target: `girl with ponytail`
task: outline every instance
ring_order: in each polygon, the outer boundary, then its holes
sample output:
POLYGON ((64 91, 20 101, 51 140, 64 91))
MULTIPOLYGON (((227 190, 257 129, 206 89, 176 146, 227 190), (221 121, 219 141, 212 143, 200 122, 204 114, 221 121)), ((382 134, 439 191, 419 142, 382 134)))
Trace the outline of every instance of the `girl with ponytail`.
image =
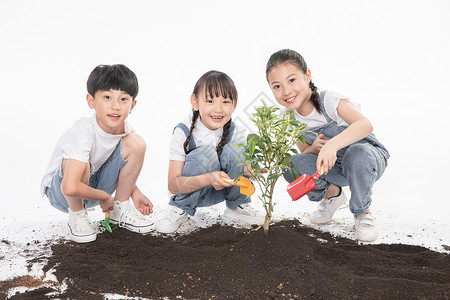
POLYGON ((232 114, 236 108, 238 97, 236 88, 232 80, 227 74, 217 71, 209 71, 199 78, 194 87, 191 97, 192 115, 175 127, 170 144, 168 182, 169 190, 173 195, 170 200, 168 209, 156 224, 156 230, 163 233, 170 233, 176 231, 180 225, 188 220, 188 215, 194 216, 197 207, 210 206, 225 201, 226 205, 225 216, 248 223, 261 225, 264 221, 264 215, 247 204, 251 202, 250 197, 239 193, 240 188, 226 182, 221 178, 232 179, 243 170, 243 166, 238 166, 238 158, 243 159, 243 148, 239 149, 234 144, 246 142, 245 130, 239 130, 232 120, 232 114))
MULTIPOLYGON (((357 239, 363 241, 373 241, 379 236, 373 224, 374 218, 370 212, 371 198, 373 184, 380 178, 386 168, 389 155, 388 151, 376 138, 372 132, 373 128, 368 119, 359 112, 359 107, 340 94, 327 90, 319 91, 312 81, 311 72, 302 56, 294 50, 284 49, 273 54, 268 61, 266 68, 266 78, 278 103, 285 107, 281 113, 291 110, 295 118, 305 124, 310 132, 304 135, 307 144, 296 143, 302 154, 292 156, 291 161, 297 173, 313 175, 316 171, 322 174, 316 181, 316 188, 307 195, 311 201, 320 201, 319 208, 310 215, 310 222, 317 224, 322 224, 330 222, 334 213, 347 201, 342 186, 349 186, 351 191, 349 207, 354 216, 356 235, 357 239)), ((289 183, 295 179, 287 171, 284 176, 289 183)))

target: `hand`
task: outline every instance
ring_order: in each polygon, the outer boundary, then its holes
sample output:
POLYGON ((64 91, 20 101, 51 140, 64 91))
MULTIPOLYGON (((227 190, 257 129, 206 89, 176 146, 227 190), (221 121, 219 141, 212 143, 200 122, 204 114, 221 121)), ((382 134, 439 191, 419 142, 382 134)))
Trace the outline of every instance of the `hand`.
POLYGON ((210 177, 209 178, 210 183, 213 187, 214 189, 219 190, 220 190, 226 187, 230 187, 233 185, 231 184, 230 184, 221 179, 221 177, 232 180, 231 179, 225 172, 221 171, 218 171, 214 172, 208 173, 210 177))
POLYGON ((316 166, 317 169, 320 174, 325 173, 323 174, 327 174, 329 170, 333 167, 337 159, 336 150, 332 143, 325 143, 327 144, 323 145, 318 155, 316 166))
POLYGON ((138 190, 136 190, 132 193, 131 197, 133 201, 133 203, 135 207, 141 214, 146 215, 153 213, 153 205, 151 201, 143 194, 138 190))
POLYGON ((327 143, 327 139, 326 141, 324 134, 319 134, 317 138, 316 138, 311 146, 312 150, 312 153, 314 153, 318 154, 321 150, 323 146, 327 143))
POLYGON ((114 199, 110 196, 112 195, 107 194, 107 198, 106 196, 105 199, 99 201, 101 209, 105 213, 114 209, 114 199))

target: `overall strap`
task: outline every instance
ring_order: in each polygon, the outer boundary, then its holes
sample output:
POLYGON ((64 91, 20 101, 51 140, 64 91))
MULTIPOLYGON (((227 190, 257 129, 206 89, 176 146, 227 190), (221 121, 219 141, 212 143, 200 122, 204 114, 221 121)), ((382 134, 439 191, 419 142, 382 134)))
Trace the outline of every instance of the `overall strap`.
POLYGON ((332 120, 327 113, 325 107, 324 103, 325 97, 325 95, 326 91, 321 91, 319 95, 320 95, 320 103, 322 111, 323 114, 327 121, 327 122, 331 122, 332 120))
MULTIPOLYGON (((175 131, 176 128, 180 128, 185 133, 186 137, 188 136, 190 131, 188 127, 183 123, 178 123, 175 127, 173 131, 175 131)), ((191 135, 191 138, 189 144, 189 149, 187 150, 191 151, 195 149, 196 147, 196 145, 193 137, 191 135)))

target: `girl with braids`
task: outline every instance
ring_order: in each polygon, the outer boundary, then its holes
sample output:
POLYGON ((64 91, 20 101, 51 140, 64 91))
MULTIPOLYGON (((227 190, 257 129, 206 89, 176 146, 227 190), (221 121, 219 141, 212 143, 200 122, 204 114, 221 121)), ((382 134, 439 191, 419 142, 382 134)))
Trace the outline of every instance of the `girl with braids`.
MULTIPOLYGON (((370 212, 371 198, 373 184, 380 178, 386 168, 389 155, 388 151, 375 137, 372 133, 373 128, 368 119, 359 112, 359 107, 355 104, 350 102, 348 98, 331 91, 318 91, 311 79, 311 72, 300 54, 293 50, 285 49, 273 54, 268 61, 266 69, 266 78, 278 103, 285 107, 282 112, 292 109, 296 119, 307 125, 307 129, 318 134, 310 133, 305 134, 306 144, 296 143, 302 153, 292 157, 291 161, 297 173, 313 175, 317 170, 322 174, 316 181, 316 188, 307 195, 311 201, 320 201, 317 210, 310 215, 310 222, 317 224, 322 224, 330 222, 334 214, 346 201, 346 196, 342 190, 342 186, 349 186, 351 191, 349 207, 354 216, 356 237, 360 241, 373 241, 378 238, 378 234, 373 222, 374 218, 370 212)), ((294 180, 287 171, 284 176, 289 183, 294 180)))
POLYGON ((246 138, 245 132, 238 129, 231 118, 238 100, 237 91, 233 82, 227 74, 217 71, 209 71, 198 80, 191 95, 192 115, 175 127, 170 144, 168 182, 169 191, 173 194, 169 203, 169 207, 162 217, 156 223, 156 230, 163 233, 170 233, 176 231, 180 225, 188 220, 188 215, 194 216, 197 207, 211 206, 226 200, 226 209, 224 215, 230 218, 252 224, 262 225, 264 221, 264 215, 247 204, 251 202, 250 197, 239 193, 240 188, 225 182, 222 178, 231 179, 243 170, 243 166, 238 166, 238 158, 243 159, 242 148, 238 150, 235 144, 244 142, 246 138))

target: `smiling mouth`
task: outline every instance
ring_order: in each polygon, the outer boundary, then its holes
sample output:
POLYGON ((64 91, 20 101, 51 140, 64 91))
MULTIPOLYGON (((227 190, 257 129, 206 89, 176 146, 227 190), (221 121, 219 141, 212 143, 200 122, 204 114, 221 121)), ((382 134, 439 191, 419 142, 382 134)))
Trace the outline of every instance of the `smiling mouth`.
POLYGON ((291 103, 295 100, 297 96, 294 96, 285 100, 286 102, 291 103))
POLYGON ((115 119, 121 118, 120 117, 120 115, 116 114, 108 114, 108 117, 115 119))
POLYGON ((222 116, 211 116, 212 119, 217 122, 222 120, 224 117, 222 116))

